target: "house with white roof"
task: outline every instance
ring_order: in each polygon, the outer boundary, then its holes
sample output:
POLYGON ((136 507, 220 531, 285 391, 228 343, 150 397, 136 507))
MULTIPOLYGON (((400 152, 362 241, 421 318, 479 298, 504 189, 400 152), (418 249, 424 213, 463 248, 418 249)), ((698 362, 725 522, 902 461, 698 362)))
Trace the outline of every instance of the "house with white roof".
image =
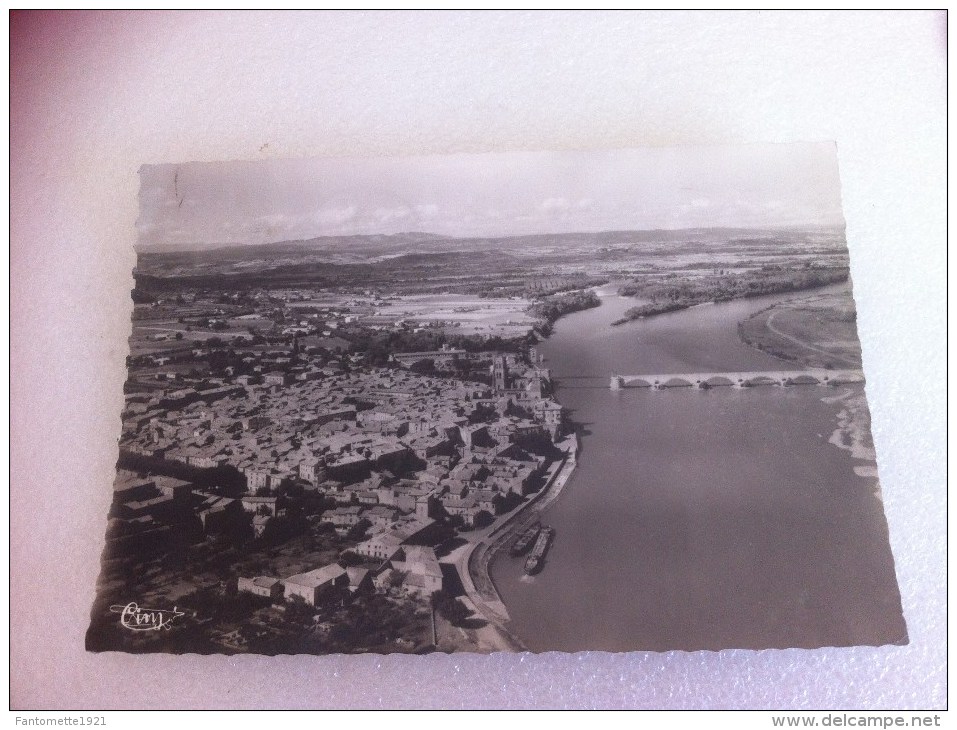
POLYGON ((324 596, 338 588, 347 586, 349 581, 348 575, 345 568, 338 564, 332 564, 310 571, 291 576, 282 580, 285 591, 285 598, 288 600, 298 595, 311 605, 315 606, 319 604, 324 596))

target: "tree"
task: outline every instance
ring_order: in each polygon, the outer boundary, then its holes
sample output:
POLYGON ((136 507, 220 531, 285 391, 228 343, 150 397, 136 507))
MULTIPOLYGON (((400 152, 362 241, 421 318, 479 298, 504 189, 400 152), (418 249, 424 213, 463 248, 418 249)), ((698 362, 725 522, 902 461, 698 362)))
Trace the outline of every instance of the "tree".
POLYGON ((444 590, 434 591, 431 598, 432 606, 439 614, 455 626, 461 626, 470 614, 469 610, 460 602, 448 592, 444 590))
POLYGON ((355 525, 351 527, 346 536, 346 540, 360 540, 365 534, 369 527, 371 527, 371 522, 368 520, 362 519, 355 525))
POLYGON ((478 530, 489 525, 494 521, 494 516, 485 510, 480 510, 475 516, 473 521, 474 525, 478 530))
POLYGON ((410 371, 418 374, 429 375, 435 373, 435 361, 430 358, 424 358, 413 363, 409 368, 410 371))
POLYGON ((153 303, 157 300, 155 297, 139 288, 134 287, 134 288, 131 292, 131 297, 134 303, 153 303))
POLYGON ((295 521, 290 514, 282 516, 273 517, 266 522, 261 537, 262 544, 268 546, 278 545, 294 537, 302 532, 304 528, 304 523, 297 519, 295 521))
POLYGON ((338 563, 344 567, 352 567, 363 564, 366 559, 362 556, 350 550, 348 550, 341 553, 338 563))
POLYGON ((286 603, 285 610, 285 618, 288 623, 303 625, 310 624, 315 613, 315 608, 309 604, 300 595, 292 595, 286 603))

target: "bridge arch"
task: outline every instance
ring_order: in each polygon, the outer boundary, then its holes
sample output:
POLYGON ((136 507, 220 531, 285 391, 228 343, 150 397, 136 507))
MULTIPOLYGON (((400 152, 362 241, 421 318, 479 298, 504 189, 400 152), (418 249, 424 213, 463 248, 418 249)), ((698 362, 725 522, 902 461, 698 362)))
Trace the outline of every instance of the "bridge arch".
POLYGON ((787 378, 784 383, 790 385, 819 385, 821 381, 809 374, 801 374, 796 376, 787 378))
POLYGON ((627 387, 637 387, 641 388, 652 387, 653 383, 648 380, 643 378, 636 378, 627 380, 627 387))
POLYGON ((766 375, 758 375, 749 378, 744 381, 743 385, 747 387, 770 386, 779 385, 779 380, 774 377, 766 375))
POLYGON ((694 384, 691 380, 683 377, 674 376, 659 385, 660 388, 686 387, 690 387, 694 384))
POLYGON ((714 375, 703 380, 700 385, 701 388, 707 388, 727 386, 731 386, 735 385, 734 381, 729 377, 718 375, 714 375))

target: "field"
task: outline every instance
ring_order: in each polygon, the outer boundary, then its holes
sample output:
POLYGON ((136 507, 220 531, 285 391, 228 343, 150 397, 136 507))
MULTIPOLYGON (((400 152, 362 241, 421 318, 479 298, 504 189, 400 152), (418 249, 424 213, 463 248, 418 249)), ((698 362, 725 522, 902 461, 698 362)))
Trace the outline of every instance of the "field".
MULTIPOLYGON (((619 322, 714 301, 817 288, 848 279, 848 263, 843 229, 811 227, 807 228, 626 231, 464 239, 408 233, 391 236, 354 236, 186 252, 141 252, 137 261, 132 356, 137 366, 190 364, 205 355, 190 353, 225 347, 291 348, 295 336, 328 352, 351 351, 380 333, 401 333, 410 349, 432 349, 455 337, 517 341, 578 306, 552 299, 615 280, 621 282, 619 293, 634 298, 634 305, 619 322), (160 355, 173 355, 167 363, 158 362, 160 355)), ((778 311, 756 319, 742 333, 756 344, 795 360, 807 349, 821 362, 832 355, 836 366, 859 360, 854 336, 835 322, 819 349, 803 346, 809 336, 793 313, 778 311)))
POLYGON ((392 298, 376 310, 376 316, 393 321, 405 320, 411 324, 439 323, 446 330, 464 335, 475 334, 495 334, 501 336, 522 336, 532 329, 536 320, 525 313, 531 301, 521 298, 498 299, 456 294, 435 294, 431 295, 405 296, 392 298))
POLYGON ((777 357, 809 367, 842 368, 861 368, 861 353, 856 326, 856 312, 849 288, 845 287, 841 292, 815 295, 781 303, 757 313, 739 325, 740 336, 747 343, 777 357))

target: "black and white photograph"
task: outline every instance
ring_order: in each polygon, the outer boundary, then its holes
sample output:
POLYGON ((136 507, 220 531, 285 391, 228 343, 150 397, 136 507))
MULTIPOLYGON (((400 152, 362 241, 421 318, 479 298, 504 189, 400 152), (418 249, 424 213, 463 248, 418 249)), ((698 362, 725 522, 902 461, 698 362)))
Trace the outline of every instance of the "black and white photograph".
POLYGON ((277 159, 144 164, 140 170, 132 322, 115 482, 96 487, 113 493, 85 648, 93 652, 236 654, 390 654, 767 649, 902 645, 908 642, 884 512, 858 335, 835 144, 820 142, 390 157, 277 159))

